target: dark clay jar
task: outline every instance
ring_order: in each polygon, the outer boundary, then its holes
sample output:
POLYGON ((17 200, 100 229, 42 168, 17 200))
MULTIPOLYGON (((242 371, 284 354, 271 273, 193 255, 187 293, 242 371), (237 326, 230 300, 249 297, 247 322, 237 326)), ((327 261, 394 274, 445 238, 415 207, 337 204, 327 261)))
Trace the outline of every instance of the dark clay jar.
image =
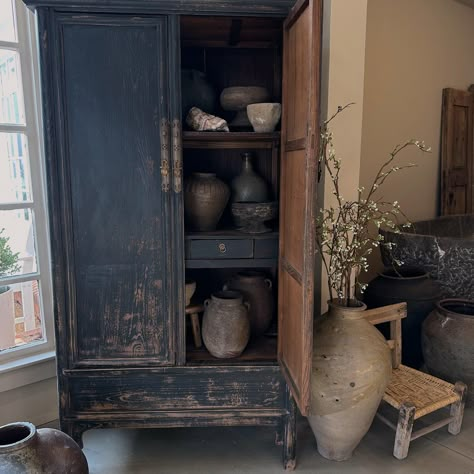
POLYGON ((5 425, 0 427, 0 473, 11 474, 89 474, 88 465, 86 459, 79 446, 67 435, 59 430, 47 428, 37 429, 33 424, 26 422, 19 422, 5 425))
POLYGON ((422 338, 422 345, 425 362, 429 372, 438 377, 452 383, 459 381, 463 382, 468 386, 467 397, 467 404, 474 407, 474 301, 459 299, 446 299, 440 301, 423 323, 422 338))
MULTIPOLYGON (((437 281, 430 278, 428 273, 418 267, 405 266, 396 271, 392 268, 387 268, 370 282, 364 296, 364 301, 370 309, 402 302, 407 302, 407 317, 402 322, 402 363, 411 367, 419 368, 423 362, 421 343, 421 329, 423 321, 434 308, 440 293, 440 287, 437 281)), ((387 337, 389 336, 389 326, 387 324, 380 327, 383 334, 387 337)))

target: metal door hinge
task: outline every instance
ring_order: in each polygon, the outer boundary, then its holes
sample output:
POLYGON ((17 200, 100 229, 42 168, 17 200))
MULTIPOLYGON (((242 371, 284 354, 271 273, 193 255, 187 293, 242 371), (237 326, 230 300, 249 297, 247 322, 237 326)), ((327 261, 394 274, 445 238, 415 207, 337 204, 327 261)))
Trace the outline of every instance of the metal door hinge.
POLYGON ((161 172, 162 190, 165 192, 169 192, 170 188, 170 180, 169 171, 170 167, 169 160, 169 121, 166 119, 161 119, 161 164, 160 168, 161 172))
POLYGON ((182 175, 183 171, 182 160, 182 150, 181 127, 181 123, 179 119, 175 119, 173 122, 173 167, 174 185, 174 189, 175 193, 180 193, 182 190, 182 175))

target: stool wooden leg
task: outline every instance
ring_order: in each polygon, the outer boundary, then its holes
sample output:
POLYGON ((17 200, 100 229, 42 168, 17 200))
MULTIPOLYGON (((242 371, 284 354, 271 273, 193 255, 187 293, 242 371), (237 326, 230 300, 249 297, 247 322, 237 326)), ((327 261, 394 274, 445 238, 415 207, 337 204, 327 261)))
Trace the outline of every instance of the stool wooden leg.
POLYGON ((404 459, 407 457, 409 448, 414 421, 415 412, 416 410, 415 406, 410 403, 405 403, 400 407, 393 454, 398 459, 404 459))
POLYGON ((194 313, 190 315, 192 327, 193 335, 195 345, 196 349, 202 347, 202 343, 200 326, 199 317, 198 313, 194 313))
POLYGON ((466 399, 467 389, 467 385, 461 382, 456 382, 454 388, 455 392, 460 396, 460 400, 452 404, 450 410, 450 416, 455 418, 448 426, 448 432, 451 434, 456 435, 460 433, 464 412, 464 408, 466 399))

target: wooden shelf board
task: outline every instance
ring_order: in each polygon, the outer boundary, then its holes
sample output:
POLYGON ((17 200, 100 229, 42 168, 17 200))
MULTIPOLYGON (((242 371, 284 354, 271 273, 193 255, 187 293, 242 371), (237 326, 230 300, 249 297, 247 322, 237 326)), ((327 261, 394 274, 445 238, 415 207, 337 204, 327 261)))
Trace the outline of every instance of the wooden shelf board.
POLYGON ((249 344, 241 356, 233 359, 218 359, 211 355, 204 346, 198 350, 192 345, 187 345, 187 365, 238 365, 250 363, 260 364, 264 363, 273 365, 277 363, 277 338, 263 336, 255 340, 251 340, 249 344))
POLYGON ((209 132, 183 131, 183 148, 230 149, 238 149, 242 148, 253 149, 270 149, 278 145, 280 140, 280 132, 263 133, 247 132, 209 132))
POLYGON ((271 268, 277 266, 278 262, 277 258, 259 259, 249 258, 247 259, 208 259, 204 260, 190 259, 185 260, 185 268, 189 269, 218 268, 271 268))
POLYGON ((220 230, 205 232, 189 232, 185 234, 185 239, 190 240, 198 240, 205 239, 203 240, 226 239, 242 239, 246 240, 249 239, 258 240, 277 239, 279 234, 278 231, 274 231, 266 233, 258 234, 252 234, 246 233, 231 229, 227 230, 220 230))

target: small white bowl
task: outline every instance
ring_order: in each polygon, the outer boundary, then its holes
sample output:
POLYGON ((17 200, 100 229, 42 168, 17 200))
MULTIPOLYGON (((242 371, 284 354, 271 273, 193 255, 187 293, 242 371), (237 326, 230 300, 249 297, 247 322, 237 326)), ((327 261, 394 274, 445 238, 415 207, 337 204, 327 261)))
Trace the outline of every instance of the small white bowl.
POLYGON ((247 105, 247 114, 255 132, 264 133, 273 132, 281 117, 281 103, 255 103, 247 105))

